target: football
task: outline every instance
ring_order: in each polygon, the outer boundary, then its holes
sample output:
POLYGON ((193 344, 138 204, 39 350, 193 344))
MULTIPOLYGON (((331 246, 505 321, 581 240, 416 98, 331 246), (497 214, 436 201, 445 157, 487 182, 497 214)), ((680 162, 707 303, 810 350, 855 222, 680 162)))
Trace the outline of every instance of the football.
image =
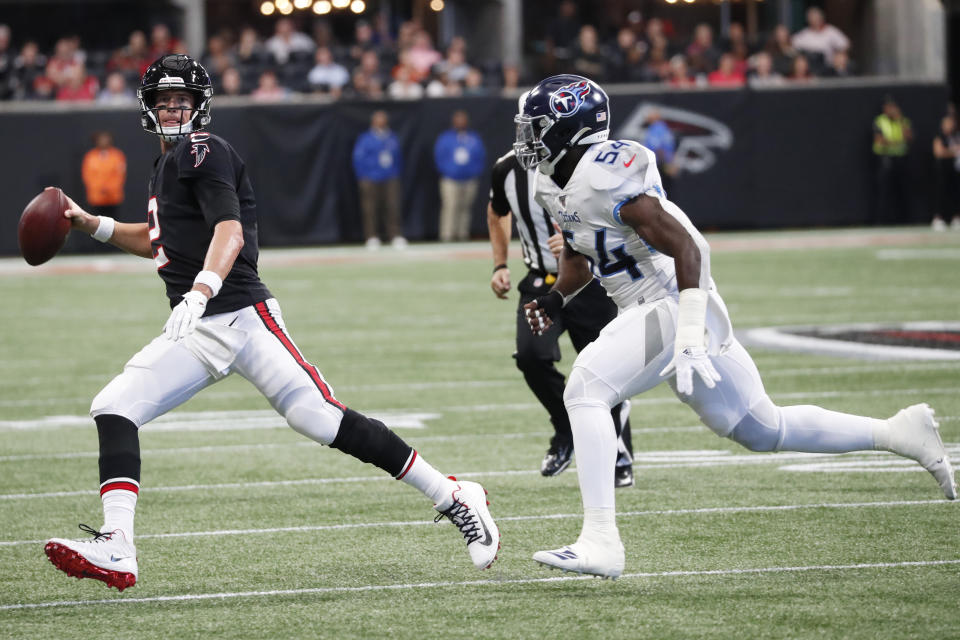
POLYGON ((63 246, 71 227, 71 221, 63 215, 68 206, 68 200, 60 188, 45 189, 27 204, 20 218, 18 229, 18 243, 21 254, 28 264, 35 266, 50 260, 63 246))

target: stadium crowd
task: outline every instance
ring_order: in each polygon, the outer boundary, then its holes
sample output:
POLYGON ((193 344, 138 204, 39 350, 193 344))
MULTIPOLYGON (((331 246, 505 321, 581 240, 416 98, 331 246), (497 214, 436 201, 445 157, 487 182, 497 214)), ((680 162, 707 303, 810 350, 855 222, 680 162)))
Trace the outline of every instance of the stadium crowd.
MULTIPOLYGON (((842 77, 854 74, 847 36, 827 22, 821 9, 810 8, 806 27, 792 35, 785 25, 775 25, 765 43, 750 41, 742 24, 732 22, 726 36, 718 39, 711 24, 699 23, 690 35, 679 34, 670 21, 654 17, 644 20, 636 11, 604 37, 595 26, 581 23, 573 0, 564 0, 544 33, 542 52, 529 55, 527 73, 516 66, 472 55, 467 40, 458 35, 438 49, 431 35, 416 21, 405 21, 394 31, 379 14, 371 20, 358 19, 349 42, 337 40, 327 20, 316 19, 309 34, 299 30, 296 21, 286 17, 275 20, 273 33, 266 37, 249 25, 238 32, 226 28, 210 35, 200 59, 213 78, 218 96, 245 95, 264 101, 284 100, 297 93, 368 99, 413 99, 498 93, 552 73, 574 72, 605 83, 664 83, 677 88, 764 86, 812 82, 821 77, 842 77)), ((191 53, 166 24, 157 23, 147 32, 136 30, 114 51, 85 50, 78 35, 60 37, 51 51, 42 51, 30 34, 12 34, 8 26, 0 24, 0 100, 94 101, 119 104, 135 101, 134 90, 145 67, 163 53, 191 53)))

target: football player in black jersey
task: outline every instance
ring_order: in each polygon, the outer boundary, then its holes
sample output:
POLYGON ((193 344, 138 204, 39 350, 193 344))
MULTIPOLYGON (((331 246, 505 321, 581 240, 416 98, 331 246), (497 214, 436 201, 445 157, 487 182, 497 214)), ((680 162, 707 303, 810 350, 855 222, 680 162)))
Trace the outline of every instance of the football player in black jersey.
POLYGON ((318 369, 305 359, 286 330, 278 303, 258 277, 257 207, 245 163, 225 140, 203 129, 210 123, 211 81, 202 66, 186 55, 166 55, 146 69, 139 92, 142 128, 160 137, 161 154, 154 164, 145 223, 121 223, 107 217, 90 215, 70 200, 66 213, 74 228, 135 255, 154 259, 173 309, 162 333, 129 360, 123 370, 94 399, 90 410, 98 428, 100 487, 105 522, 98 530, 81 525, 93 538, 81 541, 53 538, 44 547, 51 562, 69 575, 98 579, 121 590, 135 584, 138 572, 133 523, 140 482, 139 427, 184 402, 202 389, 234 372, 249 380, 296 431, 382 469, 427 494, 441 514, 449 517, 463 534, 473 563, 482 570, 494 563, 499 547, 499 532, 488 511, 484 489, 477 483, 456 481, 441 474, 381 422, 362 415, 340 403, 318 369))

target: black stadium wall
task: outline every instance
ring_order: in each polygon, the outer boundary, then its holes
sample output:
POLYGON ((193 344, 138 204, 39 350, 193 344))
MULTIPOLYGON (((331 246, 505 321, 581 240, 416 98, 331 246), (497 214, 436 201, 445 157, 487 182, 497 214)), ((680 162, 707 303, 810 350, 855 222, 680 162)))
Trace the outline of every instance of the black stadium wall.
MULTIPOLYGON (((871 126, 885 94, 893 95, 914 125, 915 140, 910 153, 910 211, 902 212, 902 223, 929 220, 932 184, 931 142, 947 105, 948 88, 941 84, 858 84, 767 90, 706 90, 658 92, 611 92, 611 111, 614 137, 638 138, 647 114, 655 107, 677 133, 682 171, 668 193, 702 229, 745 229, 868 224, 877 192, 874 174, 871 126)), ((438 178, 433 161, 433 140, 449 126, 452 111, 465 108, 487 145, 488 166, 511 147, 516 100, 511 98, 482 97, 411 102, 362 102, 262 104, 214 104, 211 130, 229 140, 247 162, 258 201, 262 246, 288 246, 360 241, 362 237, 356 183, 351 164, 352 145, 375 109, 387 109, 404 151, 402 211, 406 236, 415 240, 436 238, 439 205, 438 178)), ((94 131, 109 130, 129 160, 126 199, 117 218, 126 221, 145 220, 148 174, 160 147, 155 138, 141 130, 137 110, 99 109, 65 105, 0 105, 0 137, 4 159, 0 179, 3 202, 0 255, 17 254, 16 225, 24 205, 46 185, 59 185, 80 203, 85 201, 79 166, 94 131)), ((472 230, 476 236, 486 236, 485 213, 489 168, 474 207, 472 230)), ((73 240, 68 246, 82 251, 91 245, 73 240)))

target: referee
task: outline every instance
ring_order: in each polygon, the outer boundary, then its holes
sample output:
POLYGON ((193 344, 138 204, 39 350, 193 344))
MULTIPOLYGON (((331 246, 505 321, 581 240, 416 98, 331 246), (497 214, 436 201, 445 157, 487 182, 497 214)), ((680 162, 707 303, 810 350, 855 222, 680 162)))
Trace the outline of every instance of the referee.
MULTIPOLYGON (((561 357, 559 337, 566 330, 576 351, 579 352, 597 337, 603 327, 617 316, 617 307, 596 279, 563 308, 551 327, 540 337, 531 332, 524 317, 523 305, 548 292, 557 277, 557 256, 562 246, 562 236, 557 232, 550 217, 535 201, 529 187, 532 172, 523 171, 512 151, 498 159, 493 169, 487 219, 494 263, 491 287, 497 298, 506 299, 511 286, 507 257, 511 235, 512 213, 517 215, 517 228, 528 273, 518 285, 520 296, 517 312, 515 361, 531 390, 547 411, 555 431, 541 466, 542 476, 556 476, 569 466, 573 449, 572 433, 563 400, 565 378, 554 365, 561 357)), ((611 410, 620 441, 615 478, 617 488, 633 485, 632 448, 629 425, 629 400, 611 410)))

